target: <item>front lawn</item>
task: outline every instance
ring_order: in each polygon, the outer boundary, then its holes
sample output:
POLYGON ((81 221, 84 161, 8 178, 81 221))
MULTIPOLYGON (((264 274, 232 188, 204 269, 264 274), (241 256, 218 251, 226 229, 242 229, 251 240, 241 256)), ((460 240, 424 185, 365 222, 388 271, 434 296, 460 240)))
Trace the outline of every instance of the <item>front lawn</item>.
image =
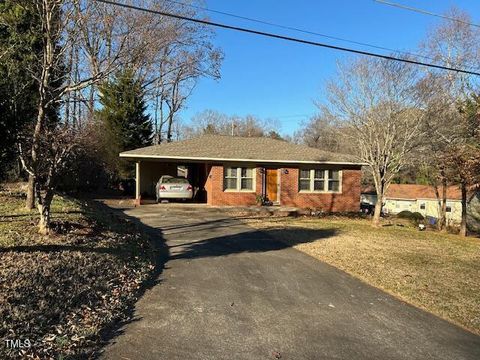
POLYGON ((321 218, 268 218, 247 220, 255 228, 266 229, 278 239, 291 245, 297 249, 347 272, 356 277, 397 297, 475 332, 480 334, 480 238, 462 238, 458 236, 428 231, 421 232, 414 228, 393 226, 373 229, 367 219, 350 219, 338 217, 321 218), (290 238, 291 231, 283 232, 286 228, 297 230, 295 238, 290 238), (312 235, 312 230, 318 230, 318 238, 312 235))
POLYGON ((59 196, 55 197, 52 210, 55 233, 47 238, 37 235, 35 223, 39 220, 35 211, 28 211, 23 208, 25 195, 16 187, 0 191, 0 358, 87 358, 96 355, 107 337, 119 322, 131 318, 134 303, 142 290, 142 286, 155 272, 154 250, 148 238, 130 221, 122 219, 98 203, 59 196), (20 349, 8 349, 5 340, 20 340, 24 346, 27 339, 31 346, 20 349))

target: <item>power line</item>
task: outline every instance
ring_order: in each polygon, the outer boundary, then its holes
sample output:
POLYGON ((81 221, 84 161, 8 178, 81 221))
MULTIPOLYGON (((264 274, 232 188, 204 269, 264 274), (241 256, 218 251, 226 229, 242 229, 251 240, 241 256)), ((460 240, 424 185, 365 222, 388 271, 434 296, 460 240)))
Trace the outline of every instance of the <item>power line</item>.
POLYGON ((425 10, 418 8, 408 6, 384 0, 374 0, 375 2, 394 7, 400 8, 406 10, 415 12, 427 15, 458 22, 463 24, 480 28, 479 24, 472 23, 456 18, 445 15, 435 13, 425 10))
POLYGON ((215 22, 198 19, 162 11, 149 9, 127 4, 119 3, 107 0, 96 0, 96 1, 112 5, 150 13, 192 22, 205 25, 242 32, 293 42, 336 50, 346 52, 389 60, 401 62, 428 67, 433 68, 461 73, 480 76, 480 72, 477 72, 440 65, 413 60, 400 58, 393 56, 359 50, 312 41, 266 32, 215 22))
POLYGON ((178 1, 172 0, 165 0, 171 3, 200 10, 222 15, 240 19, 245 20, 252 22, 275 27, 283 29, 297 32, 321 37, 333 40, 342 41, 348 43, 364 46, 376 49, 388 51, 396 53, 401 53, 405 55, 417 57, 435 61, 433 58, 423 55, 376 45, 372 44, 329 35, 304 29, 299 28, 267 21, 244 16, 234 14, 192 4, 189 4, 178 1))

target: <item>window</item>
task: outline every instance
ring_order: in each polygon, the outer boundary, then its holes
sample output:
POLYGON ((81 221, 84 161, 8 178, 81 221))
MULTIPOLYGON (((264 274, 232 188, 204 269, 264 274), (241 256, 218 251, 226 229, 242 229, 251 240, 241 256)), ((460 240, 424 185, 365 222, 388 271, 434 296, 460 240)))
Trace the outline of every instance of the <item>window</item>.
POLYGON ((310 189, 310 170, 300 170, 300 174, 299 187, 300 191, 309 191, 310 189))
POLYGON ((299 176, 299 191, 312 192, 340 192, 341 171, 339 170, 308 169, 300 169, 299 176))
POLYGON ((253 190, 253 169, 249 168, 241 168, 240 175, 241 173, 240 188, 242 190, 253 190))
POLYGON ((313 190, 316 191, 324 191, 325 185, 325 171, 321 170, 314 170, 314 181, 313 190))
POLYGON ((425 210, 426 206, 426 204, 424 203, 420 203, 420 208, 421 210, 425 210))
POLYGON ((339 190, 339 180, 340 182, 339 171, 337 170, 328 170, 328 191, 338 192, 339 190))
POLYGON ((254 169, 245 167, 224 167, 224 190, 237 191, 253 191, 254 185, 254 169))
POLYGON ((452 210, 451 206, 446 206, 446 212, 452 212, 452 210))

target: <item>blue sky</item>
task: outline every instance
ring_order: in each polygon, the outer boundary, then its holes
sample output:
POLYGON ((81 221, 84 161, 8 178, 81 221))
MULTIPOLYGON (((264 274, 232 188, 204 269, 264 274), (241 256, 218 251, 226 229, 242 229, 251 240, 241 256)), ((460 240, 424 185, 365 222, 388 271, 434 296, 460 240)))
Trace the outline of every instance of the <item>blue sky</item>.
MULTIPOLYGON (((336 61, 348 56, 341 52, 226 30, 217 29, 214 44, 223 49, 225 57, 221 70, 222 78, 217 81, 202 78, 180 116, 187 123, 193 115, 206 109, 212 109, 231 115, 242 115, 252 114, 262 118, 275 118, 280 124, 279 133, 291 134, 316 111, 314 100, 321 100, 324 83, 335 74, 336 61)), ((405 51, 414 51, 426 34, 441 19, 380 4, 370 0, 325 0, 319 1, 295 0, 257 0, 206 0, 206 6, 212 9, 304 29, 329 35, 405 51)), ((306 34, 298 33, 220 15, 209 13, 211 20, 337 45, 378 52, 377 50, 306 34)), ((441 13, 454 6, 469 12, 476 23, 480 22, 480 2, 471 0, 455 0, 419 1, 391 0, 398 3, 441 13)))

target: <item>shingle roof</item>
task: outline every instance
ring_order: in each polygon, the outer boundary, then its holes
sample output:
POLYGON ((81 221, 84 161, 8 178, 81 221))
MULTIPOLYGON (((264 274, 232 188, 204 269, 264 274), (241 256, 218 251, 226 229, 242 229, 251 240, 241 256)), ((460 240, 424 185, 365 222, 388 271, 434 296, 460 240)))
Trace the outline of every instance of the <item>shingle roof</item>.
MULTIPOLYGON (((386 193, 386 197, 392 199, 406 199, 410 200, 415 199, 436 199, 435 191, 433 187, 428 185, 406 184, 390 184, 386 193)), ((459 186, 452 186, 447 186, 447 200, 461 200, 461 192, 459 186)), ((371 191, 375 192, 374 188, 368 187, 361 192, 366 193, 371 191)), ((440 186, 439 191, 441 197, 442 189, 440 186)))
MULTIPOLYGON (((406 184, 391 184, 387 191, 387 195, 389 198, 404 199, 436 199, 434 188, 431 186, 426 185, 406 184)), ((447 199, 454 200, 461 200, 461 192, 459 186, 447 186, 447 199)), ((443 189, 439 188, 440 195, 443 189)))
POLYGON ((336 163, 362 165, 353 156, 325 151, 280 140, 260 137, 240 137, 216 135, 205 135, 197 138, 151 146, 123 152, 119 156, 129 158, 147 158, 201 160, 223 161, 227 160, 238 161, 255 161, 281 163, 336 163))

